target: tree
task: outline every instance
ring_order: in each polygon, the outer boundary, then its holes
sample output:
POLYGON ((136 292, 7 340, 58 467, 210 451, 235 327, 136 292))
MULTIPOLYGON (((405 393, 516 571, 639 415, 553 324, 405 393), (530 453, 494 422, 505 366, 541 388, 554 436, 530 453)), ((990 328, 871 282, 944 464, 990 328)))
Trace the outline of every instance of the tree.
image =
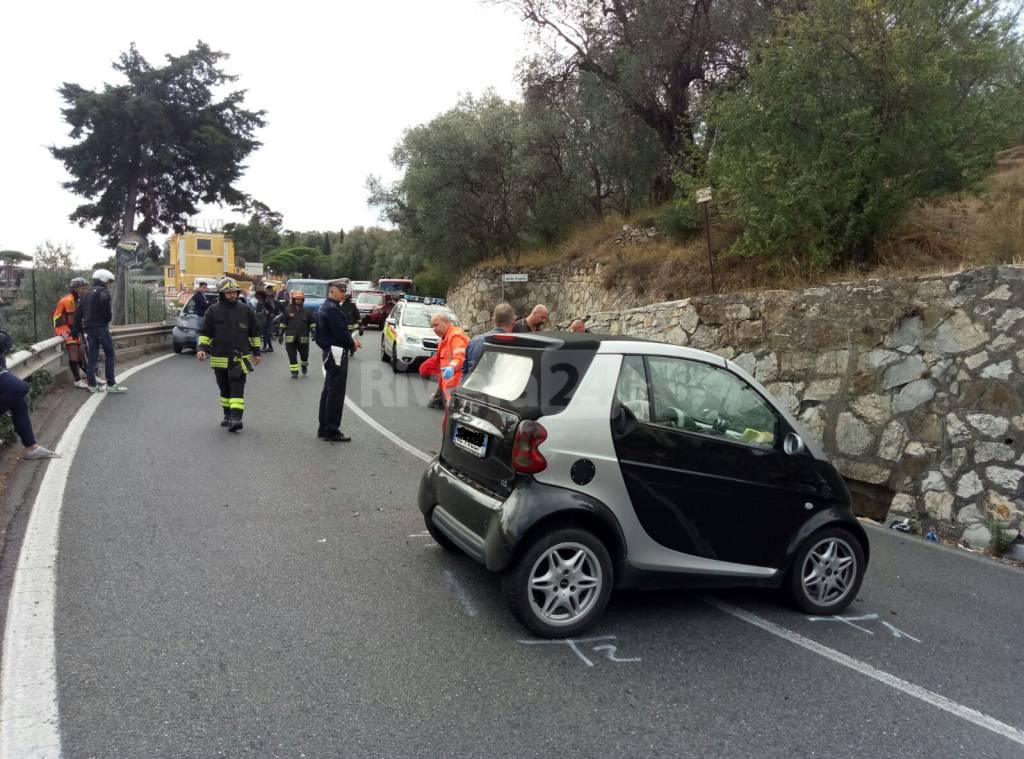
POLYGON ((295 273, 300 273, 304 276, 314 278, 325 278, 330 276, 331 268, 331 259, 320 252, 319 248, 302 246, 297 246, 269 252, 264 262, 266 266, 278 274, 295 273))
MULTIPOLYGON (((197 203, 242 203, 246 196, 234 186, 244 170, 244 159, 261 144, 253 138, 254 131, 264 125, 263 112, 243 109, 245 91, 231 91, 218 100, 213 91, 237 79, 223 72, 218 64, 227 56, 200 42, 184 56, 167 56, 167 65, 153 68, 132 45, 113 66, 127 81, 95 91, 67 82, 58 90, 66 104, 61 113, 70 126, 71 145, 49 149, 74 178, 63 186, 89 200, 75 209, 70 218, 81 226, 90 225, 111 247, 127 232, 186 231, 188 218, 198 213, 197 203)), ((114 295, 115 324, 123 321, 127 303, 125 296, 125 267, 119 263, 114 295)))
POLYGON ((0 251, 0 261, 3 261, 6 265, 11 265, 32 260, 32 256, 26 254, 19 251, 11 250, 0 251))
POLYGON ((328 233, 324 232, 322 240, 320 244, 320 249, 324 255, 330 255, 332 246, 331 245, 330 237, 328 233))
POLYGON ((224 232, 231 237, 238 255, 249 261, 262 261, 265 252, 282 246, 280 231, 283 221, 282 214, 272 210, 262 202, 249 198, 246 203, 234 210, 241 213, 249 213, 249 220, 246 224, 230 223, 224 225, 224 232))
POLYGON ((423 125, 408 130, 392 153, 392 162, 404 173, 400 180, 387 188, 373 177, 368 178, 369 202, 382 209, 383 216, 401 229, 424 255, 448 270, 499 255, 513 262, 522 248, 535 241, 551 241, 564 231, 570 217, 561 206, 567 195, 567 179, 557 141, 540 126, 526 119, 523 104, 505 101, 490 91, 478 99, 467 97, 454 108, 423 125))
POLYGON ((801 0, 592 0, 496 0, 517 9, 534 30, 544 49, 528 65, 555 82, 570 80, 578 71, 591 75, 617 97, 625 107, 655 132, 668 156, 680 156, 689 170, 696 170, 694 145, 698 127, 693 98, 737 75, 744 68, 746 53, 755 34, 770 23, 773 12, 801 0))
POLYGON ((995 153, 1019 135, 1024 116, 1022 52, 1013 15, 1004 14, 997 0, 818 0, 788 19, 770 40, 754 52, 746 80, 736 90, 720 97, 710 113, 720 132, 711 164, 711 176, 729 207, 746 225, 737 249, 743 253, 806 254, 821 265, 837 260, 863 262, 872 255, 874 241, 915 198, 964 188, 994 161, 995 153))

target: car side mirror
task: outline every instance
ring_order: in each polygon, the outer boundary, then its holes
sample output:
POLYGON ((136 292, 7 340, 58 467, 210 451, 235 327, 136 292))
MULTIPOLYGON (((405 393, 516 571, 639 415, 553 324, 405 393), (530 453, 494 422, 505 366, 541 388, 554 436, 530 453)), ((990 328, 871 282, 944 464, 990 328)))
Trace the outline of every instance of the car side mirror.
POLYGON ((783 448, 785 453, 789 455, 798 455, 804 453, 806 446, 804 442, 800 436, 794 432, 790 432, 786 436, 783 442, 783 448))

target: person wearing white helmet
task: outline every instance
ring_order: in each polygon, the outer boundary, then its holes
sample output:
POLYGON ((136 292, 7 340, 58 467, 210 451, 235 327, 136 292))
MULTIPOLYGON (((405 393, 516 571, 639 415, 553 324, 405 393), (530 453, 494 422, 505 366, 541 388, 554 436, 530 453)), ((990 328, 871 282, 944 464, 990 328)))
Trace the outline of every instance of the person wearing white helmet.
POLYGON ((93 284, 88 293, 81 299, 82 319, 82 327, 87 343, 87 352, 86 375, 90 393, 102 392, 96 378, 100 349, 103 349, 105 362, 106 393, 126 393, 126 387, 116 384, 115 373, 115 355, 113 342, 109 327, 112 316, 111 298, 108 287, 114 280, 114 275, 107 269, 98 269, 92 274, 93 284))

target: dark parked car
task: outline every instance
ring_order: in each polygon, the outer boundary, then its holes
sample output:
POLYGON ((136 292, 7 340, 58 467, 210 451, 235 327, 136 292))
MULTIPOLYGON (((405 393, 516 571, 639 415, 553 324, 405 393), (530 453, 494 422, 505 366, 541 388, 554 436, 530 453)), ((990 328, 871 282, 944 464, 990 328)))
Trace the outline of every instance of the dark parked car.
MULTIPOLYGON (((195 314, 195 302, 190 298, 180 312, 175 325, 172 329, 172 345, 175 353, 180 353, 186 348, 195 350, 197 346, 197 332, 201 324, 201 318, 195 314)), ((207 292, 205 296, 209 305, 217 301, 218 295, 213 292, 207 292)))
POLYGON ((713 354, 660 343, 585 334, 557 333, 544 335, 504 334, 487 337, 485 350, 469 379, 453 393, 444 422, 441 450, 422 477, 418 501, 429 532, 443 547, 467 553, 493 571, 504 573, 504 587, 513 615, 540 636, 567 637, 578 633, 598 619, 613 589, 682 586, 738 586, 785 587, 799 608, 811 614, 838 614, 856 598, 870 553, 866 533, 853 515, 849 490, 816 441, 807 437, 797 421, 740 367, 713 354))

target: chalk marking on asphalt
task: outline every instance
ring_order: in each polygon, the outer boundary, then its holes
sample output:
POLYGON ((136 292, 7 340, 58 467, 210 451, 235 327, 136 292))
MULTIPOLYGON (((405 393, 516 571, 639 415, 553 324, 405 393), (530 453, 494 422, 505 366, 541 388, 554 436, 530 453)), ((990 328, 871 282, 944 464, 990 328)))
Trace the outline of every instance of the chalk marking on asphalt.
MULTIPOLYGON (((617 635, 606 635, 579 639, 529 640, 518 640, 517 642, 523 645, 565 645, 588 667, 594 667, 594 663, 583 653, 578 644, 591 643, 613 640, 617 640, 617 635)), ((610 661, 618 663, 633 663, 642 661, 641 657, 629 658, 616 657, 617 645, 605 644, 592 646, 592 650, 596 652, 605 652, 606 658, 610 661)))
MULTIPOLYGON (((3 663, 0 675, 0 756, 57 759, 61 756, 60 721, 57 696, 54 623, 57 556, 61 510, 70 472, 84 432, 97 407, 106 397, 105 393, 91 396, 75 414, 57 444, 62 457, 50 459, 30 514, 13 579, 3 640, 3 663)), ((124 379, 175 354, 168 353, 120 373, 119 378, 124 379)))
POLYGON ((1024 746, 1024 731, 950 699, 909 682, 864 662, 835 650, 747 611, 709 597, 699 596, 706 604, 803 648, 958 717, 1024 746))
POLYGON ((873 636, 874 632, 858 625, 854 624, 855 621, 869 621, 878 619, 878 614, 872 613, 854 617, 848 617, 839 615, 830 617, 816 616, 807 616, 808 622, 840 622, 873 636))
POLYGON ((458 601, 467 615, 474 618, 477 614, 477 610, 465 589, 459 582, 452 571, 445 569, 442 573, 445 584, 458 601))

